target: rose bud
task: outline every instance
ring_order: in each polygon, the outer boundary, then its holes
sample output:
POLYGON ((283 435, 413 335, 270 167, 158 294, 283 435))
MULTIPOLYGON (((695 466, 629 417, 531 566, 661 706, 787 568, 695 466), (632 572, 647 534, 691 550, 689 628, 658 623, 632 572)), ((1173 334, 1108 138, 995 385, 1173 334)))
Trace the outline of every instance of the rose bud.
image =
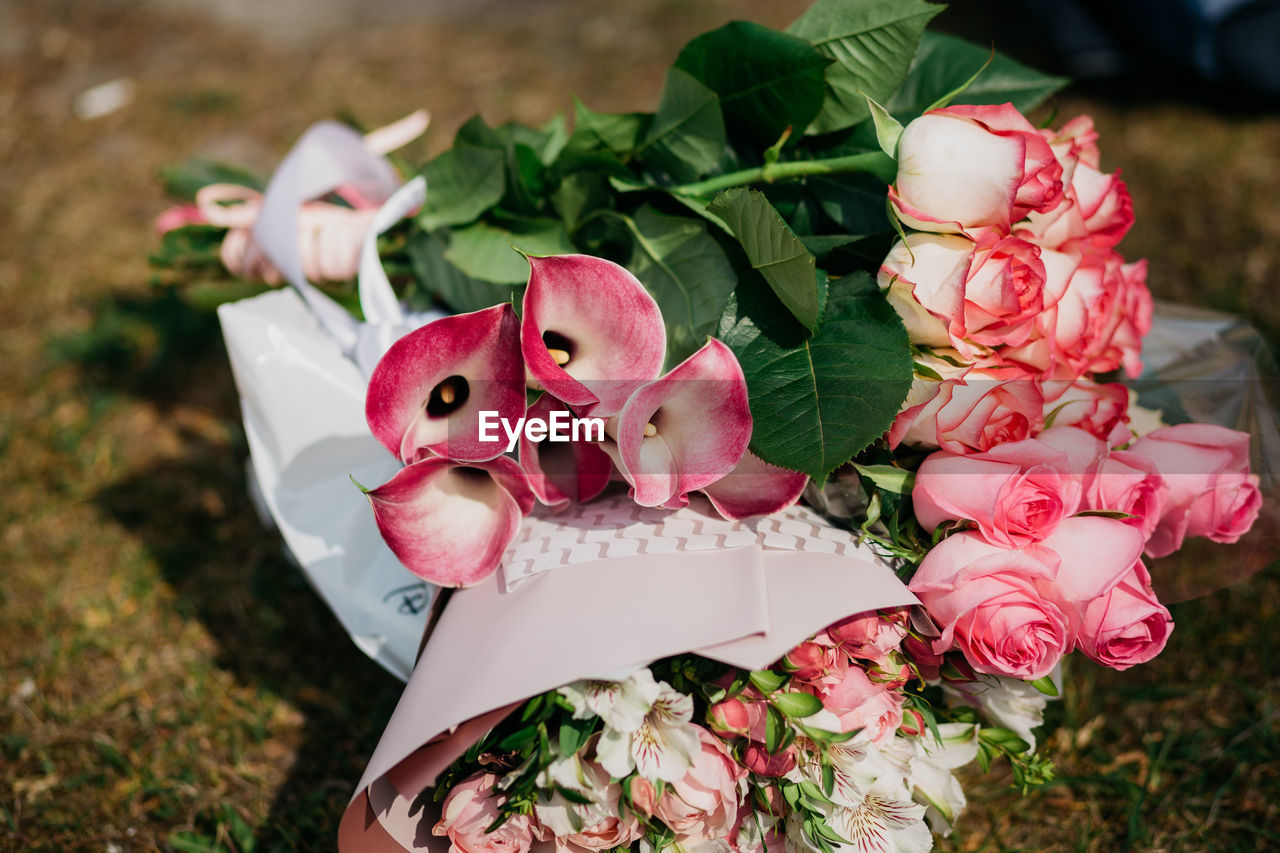
POLYGON ((1007 234, 1011 224, 1032 212, 1053 207, 1062 195, 1061 167, 1046 140, 1010 103, 997 106, 956 105, 928 112, 905 126, 898 143, 898 175, 888 194, 902 222, 919 231, 965 233, 987 225, 1007 234))
POLYGON ((540 386, 581 413, 605 417, 618 413, 634 389, 660 375, 666 351, 665 327, 658 306, 639 281, 623 267, 602 259, 581 254, 549 257, 530 257, 531 274, 523 300, 520 341, 529 375, 540 386))
POLYGON ((379 530, 393 553, 414 574, 440 586, 463 587, 475 585, 490 576, 497 568, 504 553, 519 528, 521 517, 531 511, 535 498, 520 467, 507 456, 485 462, 457 463, 441 457, 430 457, 403 468, 389 482, 367 492, 379 530))
POLYGON ((424 451, 459 461, 480 461, 492 459, 504 452, 502 442, 480 442, 479 420, 481 411, 496 411, 500 417, 515 422, 526 413, 524 366, 520 354, 519 323, 510 305, 501 305, 480 311, 442 318, 409 333, 394 343, 378 362, 370 378, 365 408, 368 425, 379 442, 406 464, 414 462, 424 451))
POLYGON ((745 378, 733 353, 720 341, 713 339, 667 374, 637 389, 605 430, 614 440, 603 445, 632 489, 632 498, 643 506, 684 506, 689 492, 707 487, 731 472, 741 462, 751 436, 752 420, 748 405, 745 378))

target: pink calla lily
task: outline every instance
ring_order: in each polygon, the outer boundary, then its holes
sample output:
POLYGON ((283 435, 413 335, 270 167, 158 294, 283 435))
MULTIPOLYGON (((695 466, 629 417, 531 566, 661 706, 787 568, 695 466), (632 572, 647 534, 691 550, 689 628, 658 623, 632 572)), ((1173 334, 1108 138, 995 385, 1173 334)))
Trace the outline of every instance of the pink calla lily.
POLYGON ((657 304, 631 272, 614 263, 587 255, 565 255, 549 257, 530 257, 531 272, 523 303, 521 345, 530 377, 550 393, 581 412, 607 417, 617 413, 636 387, 657 377, 661 372, 666 346, 665 327, 657 304))
MULTIPOLYGON (((584 440, 557 442, 549 437, 541 441, 531 441, 526 433, 522 433, 519 444, 519 459, 530 486, 539 501, 557 511, 566 507, 572 502, 585 502, 599 495, 608 484, 613 468, 610 456, 595 443, 584 440)), ((554 413, 570 411, 564 405, 549 394, 543 394, 528 410, 528 419, 537 418, 552 424, 554 413)))
POLYGON ((390 481, 367 493, 380 531, 389 548, 410 571, 428 581, 445 587, 467 587, 481 582, 496 570, 502 557, 519 528, 521 517, 532 510, 535 498, 520 467, 508 457, 501 456, 491 461, 461 464, 441 457, 429 457, 403 468, 390 481))
POLYGON ((411 332, 394 343, 376 366, 371 377, 366 399, 366 418, 374 437, 403 462, 412 463, 425 451, 457 461, 482 461, 498 457, 504 450, 504 441, 480 441, 480 411, 494 411, 513 422, 524 416, 526 405, 524 368, 519 347, 519 322, 511 306, 506 304, 475 312, 443 318, 411 332))
POLYGON ((611 419, 613 442, 603 445, 632 487, 632 497, 640 505, 678 507, 687 504, 687 493, 704 488, 725 476, 739 464, 751 438, 752 424, 745 378, 735 356, 722 342, 713 339, 665 375, 635 390, 615 419, 611 419))
POLYGON ((754 516, 767 515, 786 509, 798 501, 809 480, 809 475, 774 466, 748 451, 731 473, 704 488, 703 492, 720 515, 729 520, 740 520, 754 516))

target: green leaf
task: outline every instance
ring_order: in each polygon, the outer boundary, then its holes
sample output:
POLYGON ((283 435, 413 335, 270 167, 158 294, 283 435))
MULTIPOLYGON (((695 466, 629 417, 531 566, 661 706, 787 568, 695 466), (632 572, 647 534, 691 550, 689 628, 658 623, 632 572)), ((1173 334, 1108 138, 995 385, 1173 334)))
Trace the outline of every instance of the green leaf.
POLYGON ((769 670, 756 670, 749 674, 750 683, 763 693, 769 694, 781 688, 788 681, 788 676, 769 670))
MULTIPOLYGON (((906 77, 891 98, 882 101, 888 111, 907 122, 960 86, 990 59, 990 49, 975 45, 950 35, 927 32, 920 41, 918 52, 906 77)), ((988 66, 962 94, 966 104, 997 104, 1010 102, 1021 112, 1027 113, 1070 82, 1065 78, 1046 75, 998 53, 988 66)))
POLYGON ((503 152, 464 144, 444 152, 425 166, 422 171, 427 183, 427 198, 417 218, 420 225, 427 230, 474 221, 484 212, 498 203, 504 194, 505 185, 503 152))
POLYGON ((633 251, 627 266, 646 287, 660 307, 667 329, 667 365, 675 365, 698 349, 716 330, 720 316, 737 282, 735 273, 719 244, 709 234, 703 223, 688 217, 664 215, 645 205, 632 217, 623 217, 633 237, 633 251))
POLYGON ((979 736, 980 742, 985 745, 990 745, 1009 753, 1020 754, 1027 752, 1030 748, 1029 744, 1013 732, 1007 729, 995 727, 983 727, 980 731, 979 736))
POLYGON ((724 121, 715 93, 684 71, 673 67, 668 73, 657 112, 643 142, 637 150, 647 164, 677 184, 695 180, 717 163, 726 144, 724 121))
POLYGON ((774 694, 771 700, 774 706, 786 717, 803 718, 815 714, 823 708, 822 703, 817 697, 811 694, 796 692, 774 694))
POLYGON ((561 222, 551 219, 525 219, 513 217, 502 217, 499 225, 483 221, 452 231, 449 248, 444 253, 445 258, 467 276, 496 284, 522 284, 528 281, 529 266, 522 254, 545 255, 572 253, 574 249, 561 222))
POLYGON ((459 314, 483 309, 519 296, 520 290, 507 285, 498 285, 468 276, 445 258, 446 247, 439 236, 421 232, 409 244, 408 251, 416 279, 421 282, 433 295, 459 314))
POLYGON ((723 219, 741 243, 752 266, 760 272, 778 298, 805 327, 812 330, 819 325, 825 305, 825 294, 816 272, 816 261, 801 241, 791 230, 763 193, 743 188, 735 188, 722 193, 709 206, 709 210, 723 219))
POLYGON ((869 479, 879 488, 885 491, 897 494, 905 494, 910 493, 914 479, 914 473, 910 471, 891 465, 860 465, 855 463, 854 468, 861 474, 869 479))
POLYGON ((805 181, 806 189, 818 203, 824 214, 837 224, 840 231, 852 235, 867 235, 891 229, 885 210, 885 185, 870 176, 862 175, 813 176, 805 181))
POLYGON ((771 754, 775 754, 781 749, 787 726, 780 712, 773 705, 766 705, 766 750, 771 754))
POLYGON ((835 60, 826 73, 827 94, 823 109, 808 130, 812 133, 824 133, 849 127, 869 116, 865 95, 884 103, 906 75, 922 33, 929 20, 945 7, 918 0, 820 0, 788 28, 788 32, 811 42, 823 54, 835 60))
POLYGON ((1059 690, 1051 676, 1047 675, 1029 682, 1031 685, 1043 694, 1053 697, 1059 696, 1059 690))
POLYGON ((885 108, 868 95, 866 99, 871 112, 878 142, 881 148, 888 156, 896 158, 897 144, 903 130, 903 125, 887 112, 885 108))
POLYGON ((619 156, 628 155, 637 148, 653 120, 653 115, 645 113, 612 114, 598 113, 589 109, 579 100, 575 98, 575 126, 569 148, 601 147, 619 156))
POLYGON ((223 183, 237 184, 261 191, 265 185, 259 177, 237 166, 199 158, 195 158, 178 165, 161 168, 160 177, 167 195, 192 202, 200 189, 210 184, 223 183))
POLYGON ((687 45, 676 60, 675 67, 687 72, 718 95, 726 126, 732 131, 764 145, 773 144, 789 126, 798 134, 819 114, 824 100, 824 71, 831 61, 805 40, 751 22, 735 21, 696 38, 687 45))
POLYGON ((824 324, 812 337, 782 312, 772 294, 761 287, 739 286, 721 321, 719 337, 733 350, 744 370, 755 427, 750 449, 771 464, 810 474, 820 486, 829 472, 846 462, 887 430, 912 384, 912 361, 906 330, 867 272, 858 272, 832 282, 824 324))

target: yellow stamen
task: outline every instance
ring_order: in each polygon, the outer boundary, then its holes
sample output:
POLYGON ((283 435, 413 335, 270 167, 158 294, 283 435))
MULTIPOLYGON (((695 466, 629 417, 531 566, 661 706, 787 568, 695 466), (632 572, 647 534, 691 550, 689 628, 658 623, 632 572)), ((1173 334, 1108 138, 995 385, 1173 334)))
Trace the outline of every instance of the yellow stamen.
POLYGON ((441 386, 439 395, 441 402, 445 405, 450 405, 456 400, 456 393, 452 384, 445 384, 441 386))
POLYGON ((566 364, 570 361, 570 354, 566 351, 562 349, 550 348, 548 352, 557 365, 562 366, 566 364))
POLYGON ((652 423, 646 423, 644 430, 644 437, 652 437, 657 435, 658 431, 656 426, 652 423))

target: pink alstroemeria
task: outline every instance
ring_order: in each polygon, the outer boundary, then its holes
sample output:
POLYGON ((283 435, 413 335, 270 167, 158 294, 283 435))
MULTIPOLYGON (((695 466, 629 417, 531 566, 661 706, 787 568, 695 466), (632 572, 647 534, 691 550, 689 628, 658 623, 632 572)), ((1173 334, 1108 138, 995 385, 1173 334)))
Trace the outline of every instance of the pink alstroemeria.
POLYGON ((519 321, 510 305, 505 304, 475 312, 442 318, 412 332, 395 342, 378 363, 371 376, 366 399, 366 419, 377 440, 406 464, 414 462, 423 450, 457 461, 484 461, 501 455, 505 441, 480 441, 480 411, 495 411, 513 424, 525 414, 526 404, 524 369, 519 347, 519 321))
POLYGON ((736 468, 746 451, 753 430, 745 378, 735 356, 723 342, 713 339, 667 374, 637 389, 605 430, 615 439, 603 445, 632 487, 632 497, 640 506, 686 506, 688 493, 711 485, 736 468))
POLYGON ((809 480, 809 475, 774 466, 748 451, 731 472, 702 490, 719 514, 726 519, 734 521, 760 515, 768 515, 790 507, 798 501, 809 480))
MULTIPOLYGON (((584 440, 560 442, 550 440, 532 441, 522 432, 519 444, 519 461, 528 478, 529 484, 540 502, 558 511, 566 507, 572 502, 585 502, 597 496, 608 484, 613 468, 610 456, 595 443, 584 440)), ((544 394, 529 408, 527 417, 552 423, 553 412, 569 412, 565 405, 548 394, 544 394)))
POLYGON ((524 297, 520 339, 529 376, 556 397, 582 413, 605 417, 618 413, 636 387, 660 376, 667 342, 660 308, 640 283, 627 269, 606 260, 581 254, 546 257, 530 257, 531 274, 524 297))
POLYGON ((536 499, 520 467, 508 457, 501 456, 491 461, 461 464, 441 457, 429 457, 403 468, 389 482, 367 492, 379 530, 390 549, 410 571, 428 581, 448 588, 473 586, 490 576, 497 568, 504 553, 519 528, 521 517, 531 511, 536 499))

